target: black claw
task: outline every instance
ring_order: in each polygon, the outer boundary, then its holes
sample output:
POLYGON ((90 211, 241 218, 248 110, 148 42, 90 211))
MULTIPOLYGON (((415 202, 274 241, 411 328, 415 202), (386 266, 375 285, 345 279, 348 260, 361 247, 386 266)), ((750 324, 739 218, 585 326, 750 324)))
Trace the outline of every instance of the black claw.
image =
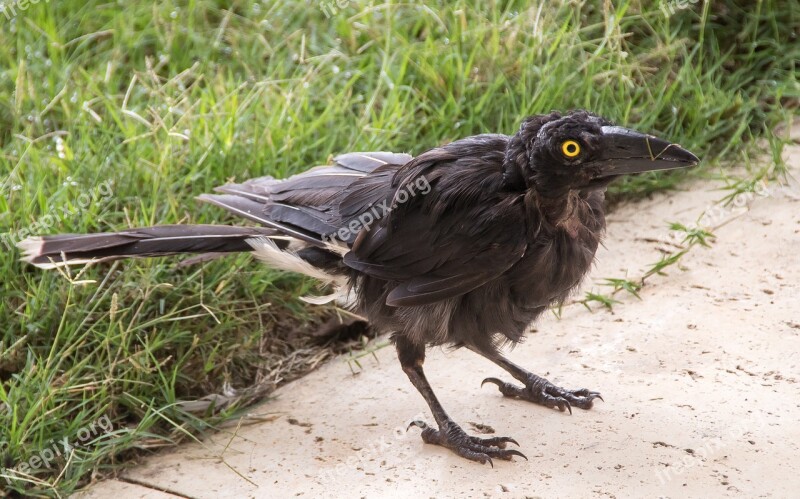
POLYGON ((487 460, 491 467, 493 468, 494 466, 493 467, 493 462, 491 458, 487 456, 487 460))
POLYGON ((567 392, 574 396, 579 397, 587 398, 591 401, 597 398, 604 402, 604 400, 599 392, 594 392, 584 388, 583 389, 577 390, 571 392, 567 392))
POLYGON ((412 426, 416 426, 421 429, 424 430, 428 428, 428 426, 424 421, 414 420, 408 426, 406 431, 408 432, 412 426))
POLYGON ((520 446, 518 442, 514 439, 509 437, 502 437, 502 439, 506 442, 512 443, 519 447, 520 446))
POLYGON ((504 383, 500 380, 496 378, 493 378, 489 377, 491 378, 486 378, 482 381, 481 386, 482 388, 485 383, 489 382, 495 384, 499 387, 501 387, 504 383))
POLYGON ((528 459, 524 454, 517 450, 513 449, 506 451, 509 454, 518 456, 524 458, 527 462, 528 460, 528 459))
POLYGON ((470 437, 470 441, 475 444, 484 446, 489 447, 494 446, 503 449, 506 447, 506 443, 512 443, 519 446, 518 442, 512 438, 508 437, 495 437, 485 438, 474 436, 470 437))

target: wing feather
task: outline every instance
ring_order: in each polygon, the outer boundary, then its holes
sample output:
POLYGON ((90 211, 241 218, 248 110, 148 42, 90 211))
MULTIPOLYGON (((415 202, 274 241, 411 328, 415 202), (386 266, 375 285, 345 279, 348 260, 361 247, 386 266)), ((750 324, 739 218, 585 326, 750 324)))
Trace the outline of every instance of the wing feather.
MULTIPOLYGON (((353 185, 366 178, 378 168, 386 168, 398 163, 405 164, 413 158, 409 155, 386 152, 355 152, 336 156, 332 165, 317 166, 286 179, 276 179, 270 176, 264 176, 237 183, 231 183, 215 188, 216 194, 208 194, 198 197, 202 201, 209 202, 257 223, 282 230, 289 235, 319 246, 324 238, 336 232, 348 222, 339 215, 339 202, 353 185)), ((379 173, 379 180, 368 183, 367 191, 373 191, 381 183, 389 182, 389 177, 379 173)), ((352 209, 357 212, 366 205, 357 206, 353 204, 352 209)), ((366 195, 364 199, 368 201, 375 196, 366 195)), ((397 170, 395 165, 391 173, 397 170)), ((346 243, 352 242, 353 236, 346 243)))
POLYGON ((389 197, 394 208, 369 229, 361 231, 344 259, 346 265, 360 272, 396 284, 385 299, 388 306, 418 306, 465 294, 506 272, 524 256, 527 244, 524 210, 521 196, 502 192, 502 158, 507 138, 503 136, 486 136, 429 151, 393 172, 391 182, 369 183, 381 170, 353 185, 338 211, 346 215, 354 213, 360 205, 389 197), (430 187, 428 194, 408 197, 406 202, 400 203, 399 191, 423 176, 430 187))

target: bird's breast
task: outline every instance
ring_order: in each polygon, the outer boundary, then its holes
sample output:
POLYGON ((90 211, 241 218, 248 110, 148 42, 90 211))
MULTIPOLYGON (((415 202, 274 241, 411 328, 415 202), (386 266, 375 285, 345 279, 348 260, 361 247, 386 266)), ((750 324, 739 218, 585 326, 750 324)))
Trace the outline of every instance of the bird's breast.
POLYGON ((595 217, 589 206, 580 206, 552 224, 540 224, 537 230, 529 236, 528 246, 524 257, 508 272, 512 279, 513 295, 517 297, 523 306, 540 306, 563 300, 577 287, 590 269, 599 244, 604 224, 602 219, 595 217))

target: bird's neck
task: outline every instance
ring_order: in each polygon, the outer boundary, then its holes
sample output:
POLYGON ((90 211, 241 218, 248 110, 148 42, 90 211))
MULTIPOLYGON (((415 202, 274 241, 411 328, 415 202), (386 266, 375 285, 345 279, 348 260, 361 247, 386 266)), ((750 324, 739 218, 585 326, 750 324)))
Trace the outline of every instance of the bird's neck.
POLYGON ((528 208, 538 214, 543 223, 541 228, 552 231, 563 231, 573 239, 577 238, 580 230, 584 225, 584 211, 587 205, 576 190, 568 190, 563 195, 552 197, 542 195, 532 188, 526 198, 526 204, 528 208))

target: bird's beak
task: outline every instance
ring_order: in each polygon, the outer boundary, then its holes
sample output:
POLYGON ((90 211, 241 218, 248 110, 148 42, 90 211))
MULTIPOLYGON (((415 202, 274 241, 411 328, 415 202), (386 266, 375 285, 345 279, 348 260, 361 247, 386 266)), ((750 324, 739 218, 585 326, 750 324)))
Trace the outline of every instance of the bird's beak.
POLYGON ((603 136, 603 151, 598 158, 592 161, 598 172, 597 178, 662 170, 666 170, 696 166, 699 160, 695 155, 678 145, 655 137, 622 127, 612 126, 603 126, 602 130, 603 136))

